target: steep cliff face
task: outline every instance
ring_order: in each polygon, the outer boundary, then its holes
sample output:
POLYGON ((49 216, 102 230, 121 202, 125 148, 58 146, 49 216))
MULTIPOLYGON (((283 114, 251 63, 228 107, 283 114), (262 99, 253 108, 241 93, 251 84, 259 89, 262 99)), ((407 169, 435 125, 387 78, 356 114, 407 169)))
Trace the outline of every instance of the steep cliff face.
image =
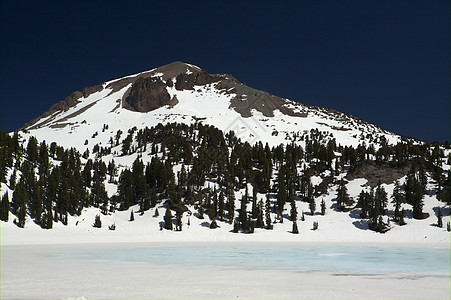
POLYGON ((166 88, 166 84, 158 77, 150 77, 148 78, 140 78, 136 80, 133 84, 131 88, 128 96, 125 100, 124 107, 131 109, 138 112, 148 112, 166 105, 170 104, 171 98, 166 88), (129 107, 125 106, 128 104, 129 107))
POLYGON ((215 82, 216 82, 222 79, 223 78, 217 75, 212 75, 207 72, 204 70, 200 70, 199 72, 191 73, 183 73, 179 74, 176 78, 175 88, 178 90, 191 90, 193 89, 195 85, 202 85, 209 84, 215 82))

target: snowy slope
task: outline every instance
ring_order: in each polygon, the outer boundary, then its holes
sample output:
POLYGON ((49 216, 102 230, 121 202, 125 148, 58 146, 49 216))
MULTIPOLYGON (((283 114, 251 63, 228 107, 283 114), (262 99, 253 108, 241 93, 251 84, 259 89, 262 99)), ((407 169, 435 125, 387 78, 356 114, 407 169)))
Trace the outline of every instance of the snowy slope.
MULTIPOLYGON (((137 112, 124 108, 122 99, 131 88, 132 82, 119 89, 113 87, 115 83, 122 82, 126 79, 139 77, 145 74, 149 76, 164 79, 167 75, 154 69, 149 71, 102 83, 102 90, 78 99, 78 103, 65 111, 61 110, 39 120, 25 129, 39 140, 54 141, 64 147, 75 147, 82 153, 87 149, 91 149, 94 144, 106 145, 119 129, 126 132, 135 125, 138 129, 173 122, 188 124, 198 122, 216 126, 225 133, 231 130, 243 141, 253 143, 257 141, 267 142, 270 146, 293 142, 304 145, 299 137, 308 134, 312 129, 327 133, 328 139, 335 138, 338 144, 352 146, 356 146, 364 142, 368 144, 372 138, 385 137, 390 144, 398 142, 401 137, 381 129, 375 125, 359 120, 349 115, 324 108, 305 105, 286 99, 284 106, 295 113, 291 116, 276 109, 273 117, 268 117, 253 108, 258 100, 247 100, 246 95, 241 95, 240 100, 251 109, 252 116, 244 117, 232 107, 231 102, 237 95, 236 89, 226 90, 222 88, 222 81, 196 86, 191 90, 177 90, 174 86, 166 88, 171 98, 176 97, 178 102, 175 106, 167 105, 148 112, 137 112), (96 137, 89 140, 89 144, 84 146, 85 140, 97 133, 96 137), (108 125, 108 130, 103 132, 104 123, 108 125), (302 112, 305 116, 299 116, 293 115, 302 112)), ((186 68, 186 74, 190 74, 195 66, 184 64, 186 68)), ((176 77, 171 77, 171 81, 176 83, 176 77)), ((240 87, 247 88, 242 83, 237 83, 240 87)), ((226 79, 228 75, 222 75, 226 79)))

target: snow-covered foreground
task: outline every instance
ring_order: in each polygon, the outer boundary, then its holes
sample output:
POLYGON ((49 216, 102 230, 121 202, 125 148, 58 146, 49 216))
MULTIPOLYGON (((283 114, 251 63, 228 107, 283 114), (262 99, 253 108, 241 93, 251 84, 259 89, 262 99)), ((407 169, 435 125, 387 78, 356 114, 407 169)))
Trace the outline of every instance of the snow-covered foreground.
MULTIPOLYGON (((95 259, 97 253, 120 250, 124 253, 132 252, 138 247, 151 251, 162 244, 133 243, 110 244, 31 245, 25 246, 1 246, 1 299, 236 299, 431 299, 449 299, 450 291, 450 276, 417 275, 410 273, 369 274, 342 272, 319 272, 292 270, 286 268, 254 269, 245 267, 179 263, 171 265, 171 255, 163 256, 159 262, 131 257, 95 259)), ((188 243, 168 244, 172 247, 220 247, 224 245, 229 248, 231 244, 210 243, 188 243)), ((290 245, 277 243, 282 248, 290 245)), ((240 246, 252 244, 241 242, 240 246)), ((322 247, 316 243, 315 247, 322 247)))

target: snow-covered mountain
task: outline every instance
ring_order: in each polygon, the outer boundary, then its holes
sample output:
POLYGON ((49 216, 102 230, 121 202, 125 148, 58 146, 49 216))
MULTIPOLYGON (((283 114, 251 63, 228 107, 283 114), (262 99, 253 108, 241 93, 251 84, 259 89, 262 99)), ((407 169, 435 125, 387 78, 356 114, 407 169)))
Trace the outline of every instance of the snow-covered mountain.
POLYGON ((46 113, 24 125, 21 131, 0 138, 0 163, 2 234, 8 243, 49 243, 77 241, 162 241, 215 240, 373 242, 430 242, 449 245, 449 213, 451 150, 448 145, 432 145, 404 138, 347 114, 330 109, 303 104, 276 96, 247 86, 229 74, 211 74, 194 65, 176 62, 152 70, 113 80, 77 91, 53 106, 46 113), (173 222, 180 230, 183 224, 183 234, 161 228, 173 222), (178 220, 164 218, 164 210, 176 212, 178 220), (93 223, 98 215, 104 225, 93 230, 93 223), (255 235, 238 235, 232 232, 254 232, 255 225, 255 235), (300 236, 292 234, 299 220, 300 236), (438 226, 438 213, 443 214, 442 226, 438 226), (420 198, 412 196, 415 187, 420 198))
POLYGON ((247 86, 228 74, 210 74, 195 65, 179 62, 175 62, 152 70, 113 80, 75 92, 64 100, 52 106, 46 113, 22 127, 39 140, 54 141, 64 147, 75 147, 82 153, 97 143, 105 145, 119 130, 125 132, 134 127, 141 128, 174 122, 187 124, 199 122, 217 127, 225 133, 231 130, 243 141, 253 142, 261 141, 272 146, 282 143, 295 143, 304 146, 303 138, 313 130, 323 133, 324 142, 334 138, 340 145, 356 146, 363 143, 368 144, 379 140, 383 137, 391 144, 398 142, 400 137, 379 127, 344 113, 329 109, 303 104, 276 96, 247 86))

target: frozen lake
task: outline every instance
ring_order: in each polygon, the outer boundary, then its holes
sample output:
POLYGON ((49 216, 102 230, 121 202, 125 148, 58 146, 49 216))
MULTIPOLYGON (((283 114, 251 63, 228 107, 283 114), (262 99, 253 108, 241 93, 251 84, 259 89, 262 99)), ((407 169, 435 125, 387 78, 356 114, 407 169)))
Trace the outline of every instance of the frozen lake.
POLYGON ((115 244, 86 244, 1 246, 1 299, 223 299, 297 299, 301 298, 308 299, 450 299, 450 250, 446 248, 420 248, 416 247, 308 244, 187 243, 183 244, 119 243, 115 244))
POLYGON ((450 276, 450 250, 445 248, 386 247, 366 246, 318 245, 297 245, 283 244, 281 245, 206 245, 184 246, 139 246, 131 248, 111 247, 103 249, 60 252, 52 255, 61 258, 72 258, 89 261, 110 262, 144 262, 156 264, 187 266, 211 266, 225 268, 235 268, 251 270, 279 270, 301 272, 317 271, 350 274, 399 274, 429 276, 450 276))

